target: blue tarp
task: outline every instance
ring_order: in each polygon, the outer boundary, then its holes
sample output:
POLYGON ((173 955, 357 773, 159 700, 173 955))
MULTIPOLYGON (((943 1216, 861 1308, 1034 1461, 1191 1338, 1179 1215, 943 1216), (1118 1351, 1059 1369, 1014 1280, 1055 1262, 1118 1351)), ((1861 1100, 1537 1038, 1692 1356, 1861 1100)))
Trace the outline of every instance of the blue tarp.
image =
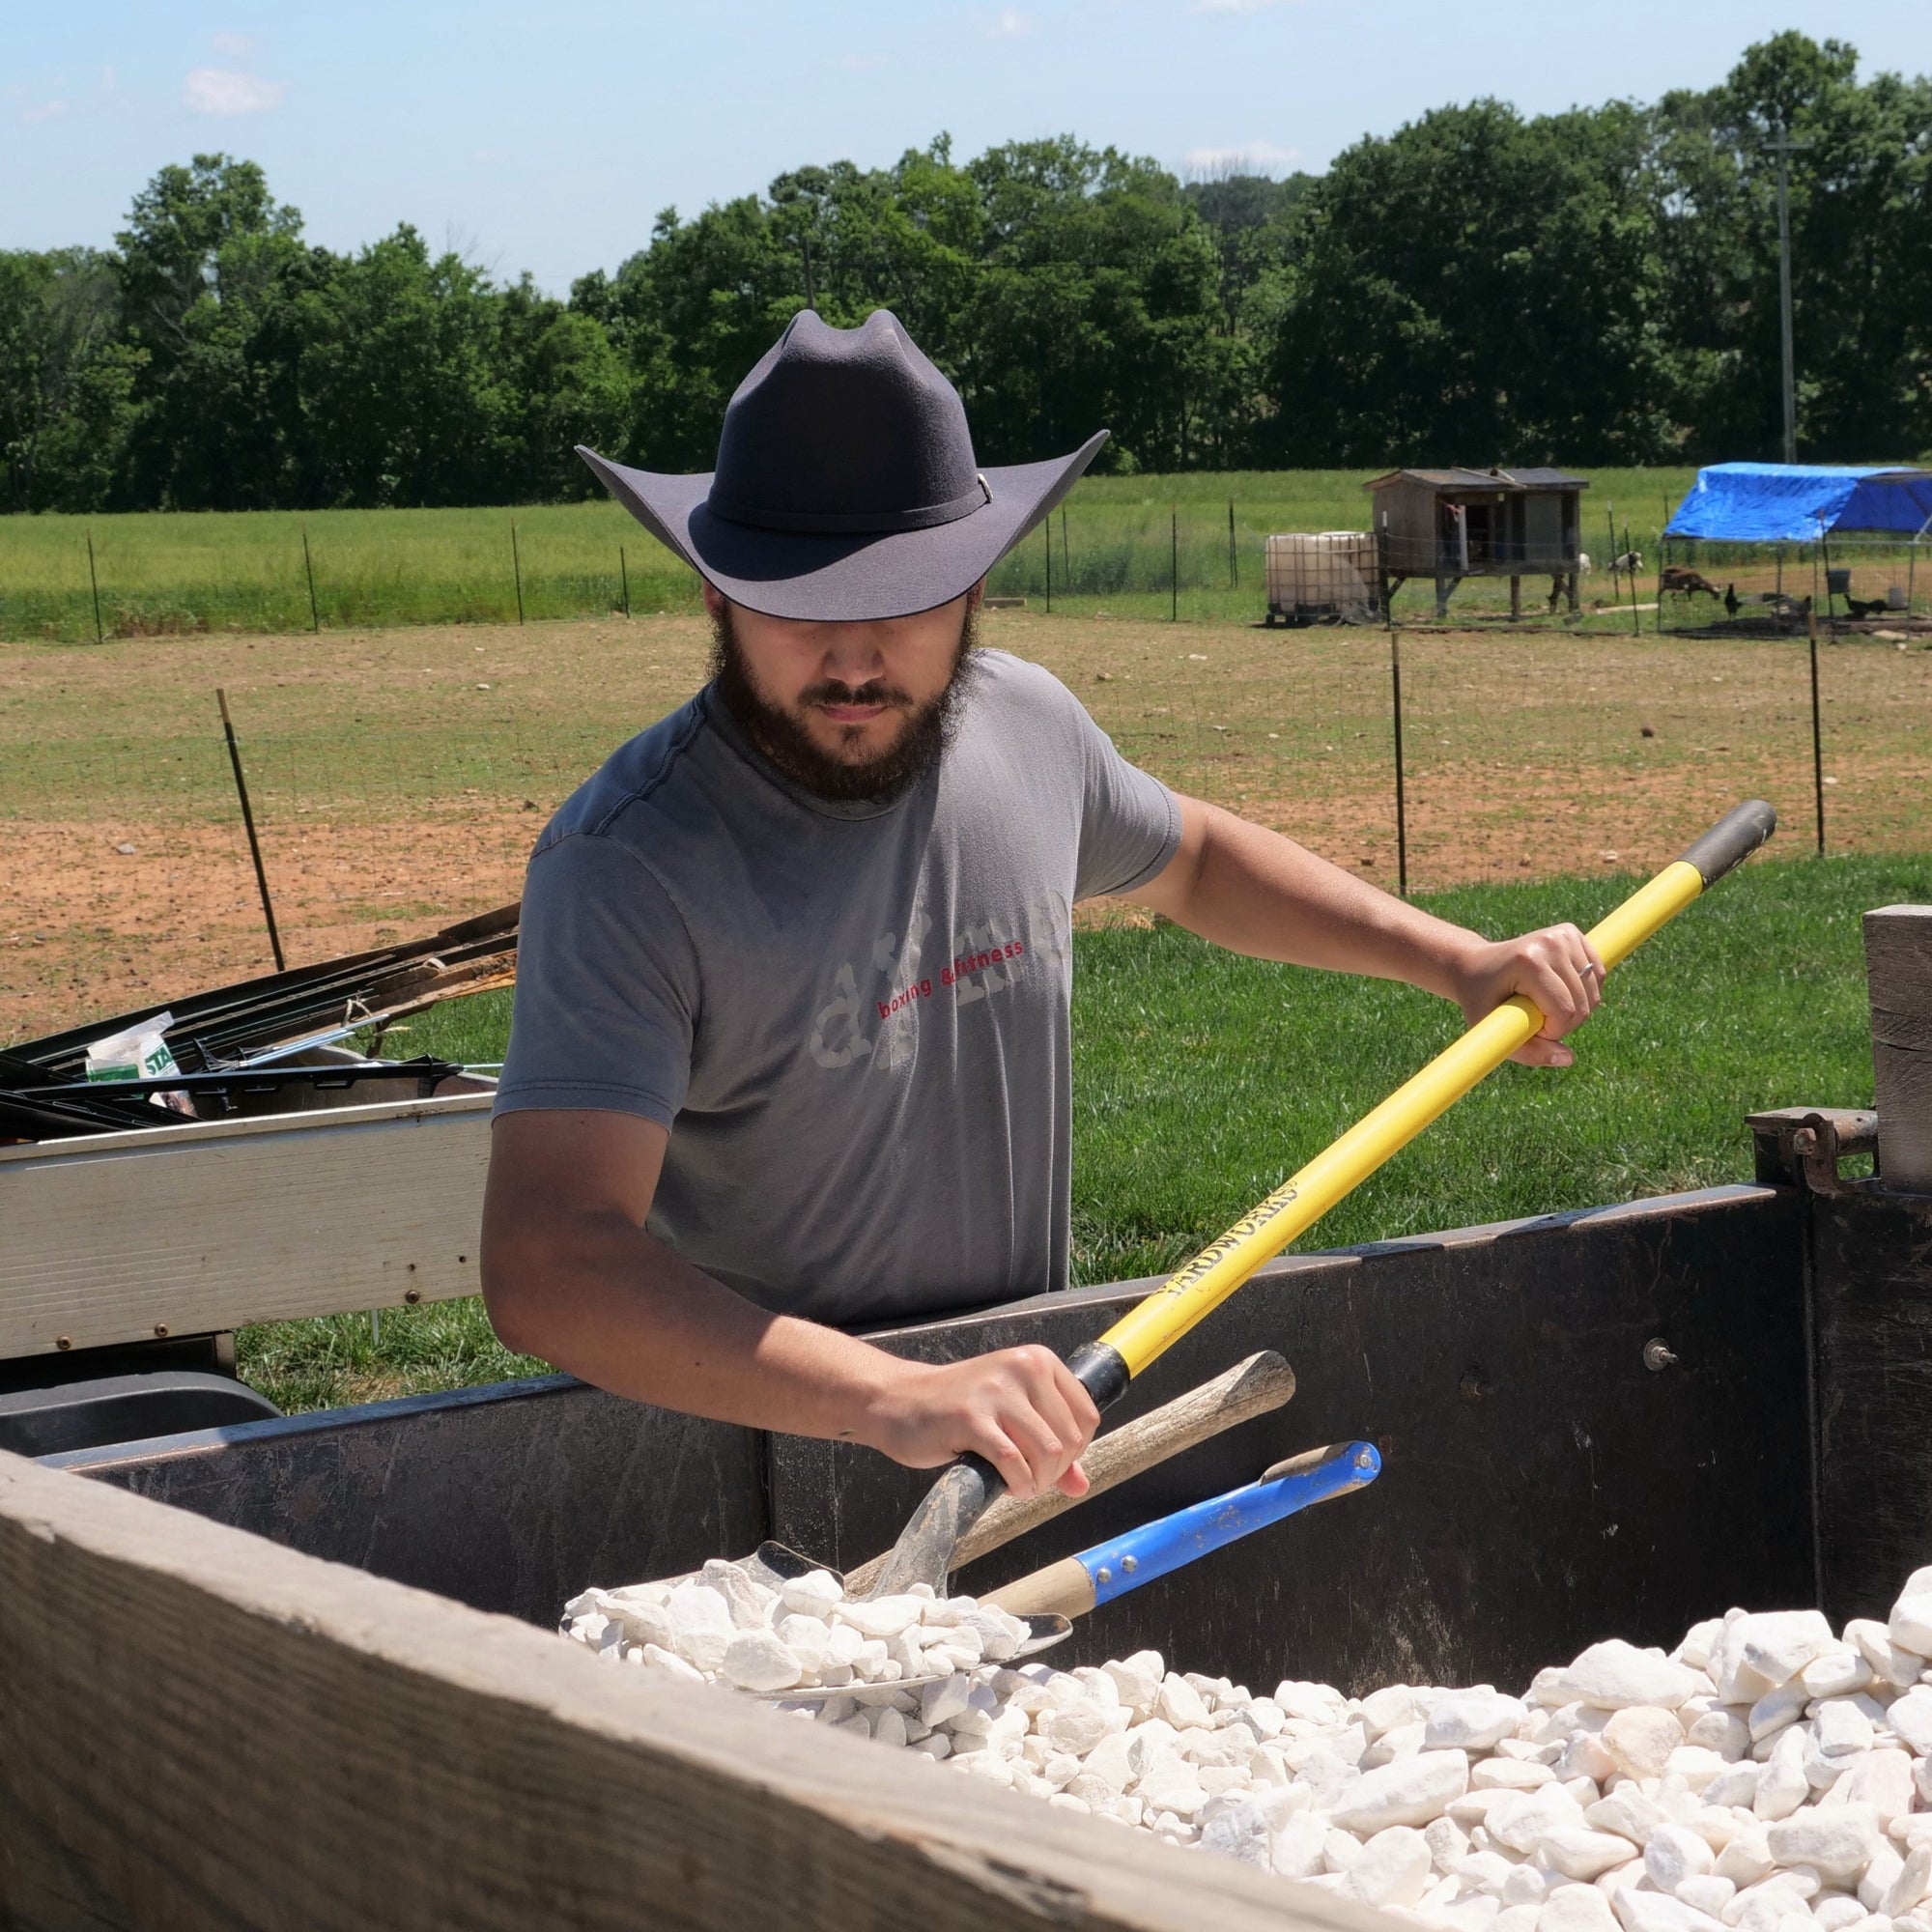
POLYGON ((1738 462, 1705 467, 1666 528, 1664 535, 1742 541, 1816 541, 1834 530, 1918 533, 1932 517, 1932 471, 1891 466, 1826 467, 1738 462))

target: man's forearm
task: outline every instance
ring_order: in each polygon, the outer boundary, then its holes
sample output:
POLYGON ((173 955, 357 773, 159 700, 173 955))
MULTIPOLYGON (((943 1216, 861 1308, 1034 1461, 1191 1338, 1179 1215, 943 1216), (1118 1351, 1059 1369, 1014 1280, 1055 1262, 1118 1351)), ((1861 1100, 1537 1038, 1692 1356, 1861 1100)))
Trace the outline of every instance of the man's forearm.
POLYGON ((648 1234, 612 1213, 579 1215, 542 1229, 538 1239, 509 1237, 494 1260, 485 1284, 493 1319, 508 1343, 622 1396, 720 1420, 817 1437, 867 1439, 869 1418, 903 1366, 880 1350, 827 1327, 762 1310, 678 1256, 648 1234))
POLYGON ((1174 865, 1138 897, 1211 942, 1252 956, 1408 981, 1448 998, 1459 996, 1458 969, 1481 938, 1384 893, 1286 838, 1199 801, 1186 800, 1184 844, 1174 865))

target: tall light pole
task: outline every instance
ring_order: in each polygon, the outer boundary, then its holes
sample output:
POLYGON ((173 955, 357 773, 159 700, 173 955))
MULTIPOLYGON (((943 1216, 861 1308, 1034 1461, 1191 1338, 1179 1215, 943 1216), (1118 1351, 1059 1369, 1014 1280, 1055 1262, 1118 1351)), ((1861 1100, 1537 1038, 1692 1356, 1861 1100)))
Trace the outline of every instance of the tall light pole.
POLYGON ((1779 121, 1772 147, 1777 157, 1777 199, 1783 428, 1783 462, 1794 465, 1797 459, 1794 344, 1791 260, 1788 203, 1788 158, 1791 154, 1804 152, 1809 143, 1791 143, 1785 124, 1779 121))

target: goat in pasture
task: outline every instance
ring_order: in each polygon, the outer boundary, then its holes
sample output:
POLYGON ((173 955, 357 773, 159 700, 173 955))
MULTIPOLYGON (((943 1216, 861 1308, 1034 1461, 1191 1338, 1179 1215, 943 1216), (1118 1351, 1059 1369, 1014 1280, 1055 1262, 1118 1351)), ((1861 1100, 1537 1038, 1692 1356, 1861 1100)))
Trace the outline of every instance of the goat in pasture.
POLYGON ((1714 600, 1721 601, 1720 594, 1713 584, 1699 573, 1687 565, 1665 565, 1660 574, 1660 590, 1688 596, 1699 593, 1710 595, 1714 600))
POLYGON ((1634 577, 1642 566, 1642 555, 1640 551, 1633 549, 1614 557, 1610 565, 1613 575, 1628 574, 1634 577))

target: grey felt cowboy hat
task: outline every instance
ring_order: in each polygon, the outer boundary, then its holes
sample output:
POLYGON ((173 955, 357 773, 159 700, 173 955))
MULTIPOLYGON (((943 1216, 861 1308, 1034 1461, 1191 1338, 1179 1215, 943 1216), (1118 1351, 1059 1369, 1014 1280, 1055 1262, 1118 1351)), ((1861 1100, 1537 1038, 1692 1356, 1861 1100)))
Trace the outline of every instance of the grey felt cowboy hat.
POLYGON ((977 465, 961 398, 889 311, 881 309, 856 329, 836 329, 810 310, 799 313, 736 390, 725 412, 715 472, 662 474, 619 466, 580 445, 577 452, 638 521, 733 602, 788 620, 864 621, 911 614, 962 595, 1061 501, 1107 439, 1101 430, 1071 455, 1031 464, 982 469, 977 465))

